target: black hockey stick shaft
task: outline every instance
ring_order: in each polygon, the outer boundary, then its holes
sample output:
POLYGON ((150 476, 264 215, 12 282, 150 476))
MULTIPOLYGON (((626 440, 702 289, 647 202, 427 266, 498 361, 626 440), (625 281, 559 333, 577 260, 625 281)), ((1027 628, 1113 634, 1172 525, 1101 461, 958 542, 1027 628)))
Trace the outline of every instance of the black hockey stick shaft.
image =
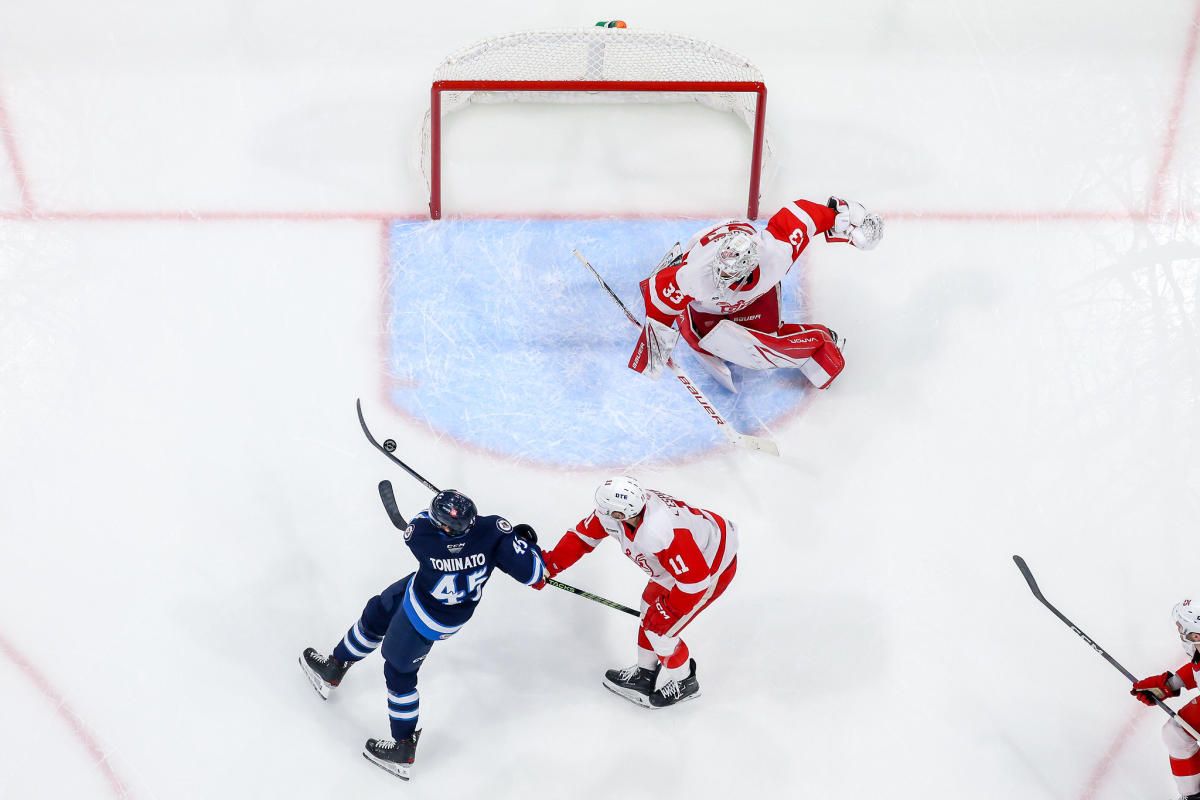
POLYGON ((640 613, 633 609, 623 605, 575 587, 565 584, 553 579, 546 579, 547 584, 596 602, 609 607, 640 618, 640 613))
MULTIPOLYGON (((373 446, 406 472, 435 493, 440 491, 439 489, 385 448, 376 440, 365 421, 362 410, 361 399, 356 399, 357 416, 364 434, 373 446)), ((402 530, 407 527, 407 523, 399 511, 390 481, 384 480, 378 486, 380 498, 393 525, 402 530)), ((551 579, 546 579, 547 584, 623 612, 636 616, 640 616, 639 612, 618 603, 558 581, 551 579)))
MULTIPOLYGON (((1020 555, 1014 555, 1013 560, 1025 579, 1036 599, 1040 602, 1083 640, 1087 644, 1127 678, 1132 683, 1137 683, 1137 678, 1112 657, 1111 655, 1080 629, 1045 598, 1025 560, 1020 555)), ((1154 700, 1155 704, 1170 716, 1174 718, 1195 737, 1200 739, 1200 733, 1195 730, 1183 720, 1168 706, 1159 699, 1148 693, 1144 693, 1154 700)))
POLYGON ((399 510, 394 494, 391 482, 387 480, 382 480, 378 485, 378 490, 381 501, 390 520, 395 527, 400 530, 405 530, 408 524, 399 510))

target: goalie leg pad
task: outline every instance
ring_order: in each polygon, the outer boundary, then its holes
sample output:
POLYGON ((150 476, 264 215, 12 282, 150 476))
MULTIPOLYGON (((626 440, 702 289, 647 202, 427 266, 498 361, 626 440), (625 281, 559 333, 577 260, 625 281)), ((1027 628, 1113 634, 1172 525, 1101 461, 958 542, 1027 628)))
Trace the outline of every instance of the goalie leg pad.
POLYGON ((705 350, 722 359, 751 369, 762 370, 781 368, 799 368, 817 388, 826 388, 844 368, 844 360, 832 338, 821 326, 784 325, 778 335, 751 330, 724 319, 699 341, 705 350))

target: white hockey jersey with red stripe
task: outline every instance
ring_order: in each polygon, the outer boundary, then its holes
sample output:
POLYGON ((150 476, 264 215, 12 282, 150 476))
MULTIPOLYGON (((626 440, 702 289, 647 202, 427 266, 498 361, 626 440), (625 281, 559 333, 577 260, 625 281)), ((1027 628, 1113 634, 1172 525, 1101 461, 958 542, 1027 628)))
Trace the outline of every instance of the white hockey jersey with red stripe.
POLYGON ((738 542, 736 527, 716 513, 694 507, 660 492, 649 490, 645 509, 636 528, 607 516, 593 513, 581 521, 552 549, 542 554, 554 573, 564 570, 607 538, 616 540, 625 555, 647 574, 650 580, 673 592, 677 600, 674 607, 682 611, 690 609, 721 572, 729 566, 737 552, 738 542))
POLYGON ((640 283, 647 316, 669 326, 688 306, 699 312, 724 315, 735 314, 769 291, 779 283, 815 236, 828 230, 833 224, 837 212, 825 205, 803 200, 797 200, 786 205, 772 216, 763 230, 759 232, 749 220, 731 220, 696 234, 687 242, 680 263, 662 268, 640 283), (724 288, 717 283, 712 267, 720 248, 720 240, 735 229, 759 236, 759 265, 747 279, 734 287, 724 288))

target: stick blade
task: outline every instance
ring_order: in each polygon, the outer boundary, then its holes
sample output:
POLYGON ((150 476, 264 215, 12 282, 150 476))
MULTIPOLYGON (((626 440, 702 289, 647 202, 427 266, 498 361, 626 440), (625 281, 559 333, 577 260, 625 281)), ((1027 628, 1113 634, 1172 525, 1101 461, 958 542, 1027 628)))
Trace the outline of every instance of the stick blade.
POLYGON ((408 524, 399 510, 394 494, 392 485, 389 480, 382 480, 378 485, 378 491, 381 501, 390 520, 395 527, 400 530, 405 530, 408 524))
POLYGON ((760 437, 728 431, 731 435, 729 437, 730 442, 737 446, 750 450, 766 453, 776 457, 780 456, 780 451, 776 443, 772 440, 764 437, 760 437))
POLYGON ((1033 594, 1044 603, 1045 599, 1032 573, 1025 560, 1020 555, 1013 555, 1012 557, 1015 564, 1022 574, 1033 594))

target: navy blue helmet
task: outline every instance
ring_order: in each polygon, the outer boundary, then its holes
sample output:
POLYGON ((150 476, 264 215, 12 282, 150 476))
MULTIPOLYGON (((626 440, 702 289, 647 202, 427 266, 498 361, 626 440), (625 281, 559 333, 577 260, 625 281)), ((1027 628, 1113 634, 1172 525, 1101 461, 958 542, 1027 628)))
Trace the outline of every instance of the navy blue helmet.
POLYGON ((429 514, 432 520, 438 525, 453 535, 460 535, 465 533, 472 527, 477 515, 477 510, 474 502, 464 495, 456 490, 449 489, 440 491, 433 499, 430 505, 429 514))

